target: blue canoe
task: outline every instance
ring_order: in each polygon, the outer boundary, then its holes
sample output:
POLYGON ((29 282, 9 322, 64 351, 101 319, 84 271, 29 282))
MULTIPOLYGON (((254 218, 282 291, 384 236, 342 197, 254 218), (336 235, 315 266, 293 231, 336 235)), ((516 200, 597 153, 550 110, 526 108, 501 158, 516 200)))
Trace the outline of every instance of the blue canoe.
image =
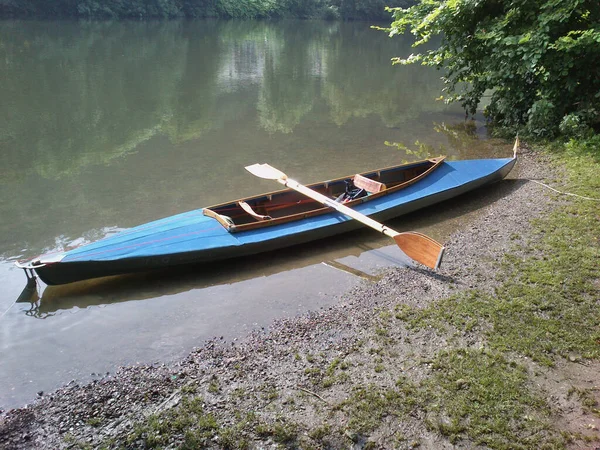
MULTIPOLYGON (((323 238, 358 228, 361 224, 294 191, 287 189, 178 214, 129 229, 98 241, 67 251, 43 255, 17 265, 25 270, 29 277, 35 271, 44 282, 51 285, 68 283, 86 279, 155 269, 178 265, 213 261, 255 254, 323 238)), ((516 143, 515 154, 510 158, 447 161, 442 157, 367 172, 360 174, 382 189, 366 192, 353 185, 355 175, 310 185, 312 189, 344 203, 363 214, 381 221, 387 220, 451 198, 487 184, 503 179, 511 170, 516 162, 516 143)))

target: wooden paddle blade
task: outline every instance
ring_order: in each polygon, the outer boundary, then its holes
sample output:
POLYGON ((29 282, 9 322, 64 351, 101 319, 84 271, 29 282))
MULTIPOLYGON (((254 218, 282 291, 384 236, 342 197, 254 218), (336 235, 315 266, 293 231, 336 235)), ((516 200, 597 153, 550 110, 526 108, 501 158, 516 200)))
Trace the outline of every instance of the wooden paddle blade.
POLYGON ((244 167, 245 169, 255 176, 266 179, 279 180, 283 180, 287 179, 287 175, 275 168, 266 163, 262 164, 257 163, 252 165, 244 167))
POLYGON ((412 232, 403 232, 393 237, 399 248, 408 256, 414 260, 432 269, 439 269, 443 255, 445 249, 442 245, 431 238, 420 233, 412 232))

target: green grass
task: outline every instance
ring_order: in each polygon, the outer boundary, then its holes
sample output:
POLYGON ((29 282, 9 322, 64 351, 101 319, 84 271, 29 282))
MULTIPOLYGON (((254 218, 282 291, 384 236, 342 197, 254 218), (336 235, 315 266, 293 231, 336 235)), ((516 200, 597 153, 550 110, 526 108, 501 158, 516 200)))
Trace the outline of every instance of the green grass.
POLYGON ((583 408, 588 414, 593 414, 600 418, 600 409, 599 405, 594 396, 593 392, 598 390, 598 388, 578 388, 572 386, 568 393, 569 398, 575 394, 576 394, 583 408))
MULTIPOLYGON (((503 283, 492 296, 476 291, 470 291, 439 302, 424 310, 418 310, 405 306, 398 307, 395 316, 413 327, 431 326, 439 330, 447 330, 449 326, 462 333, 485 329, 485 335, 491 347, 500 351, 512 351, 529 357, 542 364, 553 365, 556 355, 567 358, 574 353, 584 358, 599 358, 600 352, 600 310, 596 299, 600 298, 600 202, 570 197, 568 204, 546 217, 535 222, 536 239, 532 244, 532 255, 525 259, 508 255, 504 262, 503 283)), ((600 198, 600 162, 598 156, 588 154, 589 149, 572 144, 569 152, 554 156, 555 163, 565 167, 573 183, 561 188, 585 196, 600 198)))
POLYGON ((216 394, 220 391, 220 386, 218 380, 216 376, 213 376, 208 386, 208 389, 207 389, 209 393, 216 394))
POLYGON ((397 418, 401 418, 414 410, 421 400, 420 393, 416 386, 407 380, 401 379, 394 388, 385 388, 374 384, 366 385, 357 384, 353 387, 351 395, 335 407, 347 416, 347 427, 352 433, 367 435, 381 425, 384 418, 391 416, 397 418))
MULTIPOLYGON (((528 385, 528 378, 523 368, 510 362, 513 354, 526 356, 543 365, 551 366, 561 357, 570 360, 599 358, 600 354, 600 241, 600 202, 570 196, 563 207, 534 223, 535 235, 525 256, 506 255, 501 276, 504 281, 492 296, 473 290, 440 301, 420 311, 401 304, 394 310, 395 318, 404 321, 411 328, 433 327, 443 333, 483 333, 488 350, 454 349, 439 353, 434 364, 434 374, 422 384, 429 398, 420 406, 437 417, 428 424, 454 442, 463 439, 493 448, 524 448, 561 447, 566 444, 558 430, 549 430, 548 405, 528 385)), ((582 196, 600 198, 600 139, 596 139, 596 144, 570 142, 566 151, 553 153, 554 163, 564 168, 568 176, 567 183, 559 189, 582 196)), ((594 400, 588 392, 576 390, 583 407, 593 414, 597 411, 594 400)))
POLYGON ((210 439, 216 435, 219 426, 213 415, 204 413, 203 400, 200 396, 192 399, 184 398, 178 406, 162 414, 149 416, 144 422, 136 424, 133 432, 128 435, 126 442, 127 446, 141 443, 144 448, 162 448, 172 443, 173 436, 183 436, 178 448, 185 449, 193 449, 202 447, 210 439))
POLYGON ((297 440, 299 428, 297 424, 283 417, 280 417, 272 423, 260 422, 255 426, 254 430, 258 436, 265 438, 270 437, 276 442, 283 445, 291 446, 297 440))
POLYGON ((91 417, 85 422, 89 425, 93 427, 97 427, 101 425, 102 423, 102 419, 97 417, 91 417))
POLYGON ((481 350, 454 349, 449 351, 441 351, 433 363, 433 375, 422 384, 423 394, 427 399, 424 403, 428 418, 428 426, 446 437, 454 444, 464 438, 477 445, 483 445, 493 448, 540 448, 553 443, 554 439, 547 436, 550 411, 544 399, 531 391, 527 374, 523 367, 507 360, 500 352, 481 350))

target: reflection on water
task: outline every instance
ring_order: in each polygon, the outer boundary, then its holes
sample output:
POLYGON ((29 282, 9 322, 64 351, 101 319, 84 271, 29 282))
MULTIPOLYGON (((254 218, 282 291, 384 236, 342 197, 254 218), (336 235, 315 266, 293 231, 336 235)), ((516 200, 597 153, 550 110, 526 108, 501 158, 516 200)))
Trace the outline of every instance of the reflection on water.
POLYGON ((423 67, 392 68, 389 58, 408 51, 408 41, 388 38, 364 24, 323 23, 310 21, 286 22, 183 21, 127 23, 5 21, 0 23, 1 114, 0 129, 0 216, 0 254, 33 256, 43 251, 67 245, 80 238, 97 239, 103 235, 103 227, 127 227, 175 213, 273 188, 250 177, 242 168, 250 163, 270 161, 305 181, 316 181, 398 162, 405 158, 404 153, 385 145, 385 141, 448 143, 447 138, 433 131, 433 121, 455 120, 461 114, 434 100, 439 87, 438 72, 423 67))

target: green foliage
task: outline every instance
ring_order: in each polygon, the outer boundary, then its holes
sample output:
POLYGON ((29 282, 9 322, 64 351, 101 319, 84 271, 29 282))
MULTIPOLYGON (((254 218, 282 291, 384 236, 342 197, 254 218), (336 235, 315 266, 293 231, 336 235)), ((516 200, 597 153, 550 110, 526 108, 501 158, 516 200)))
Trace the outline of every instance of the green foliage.
POLYGON ((324 17, 330 19, 338 14, 337 9, 330 9, 327 1, 323 0, 282 0, 282 9, 285 13, 285 16, 306 19, 324 17))
POLYGON ((268 17, 277 15, 281 4, 276 0, 220 0, 216 2, 216 10, 219 17, 230 18, 237 18, 248 19, 268 17))
POLYGON ((169 0, 132 0, 128 1, 118 0, 107 0, 103 1, 93 0, 83 0, 77 3, 76 12, 74 15, 93 17, 128 17, 132 18, 155 17, 170 18, 183 16, 183 11, 180 3, 169 0))
POLYGON ((420 4, 407 8, 390 8, 394 19, 390 27, 385 29, 391 37, 410 29, 416 38, 415 46, 427 44, 434 36, 442 36, 442 45, 393 61, 402 64, 419 63, 445 69, 445 91, 447 101, 459 101, 469 114, 474 114, 482 96, 489 90, 493 90, 490 103, 485 112, 494 123, 507 128, 515 128, 525 125, 529 133, 536 136, 550 136, 559 132, 580 135, 591 127, 598 127, 600 120, 600 66, 590 63, 600 59, 600 3, 595 0, 549 0, 539 1, 477 0, 424 0, 420 4))
MULTIPOLYGON (((45 0, 0 0, 0 17, 75 17, 98 18, 169 18, 184 17, 201 18, 212 17, 242 19, 285 17, 308 19, 316 18, 329 20, 342 19, 375 21, 389 19, 389 15, 385 10, 387 3, 383 0, 55 0, 51 1, 45 0)), ((391 6, 408 6, 414 0, 396 0, 391 6)))
POLYGON ((409 0, 398 0, 391 2, 384 0, 339 0, 331 2, 339 9, 339 11, 342 17, 347 20, 365 20, 365 18, 375 21, 385 21, 389 20, 389 15, 386 11, 387 6, 401 7, 406 8, 416 3, 415 1, 409 0))

